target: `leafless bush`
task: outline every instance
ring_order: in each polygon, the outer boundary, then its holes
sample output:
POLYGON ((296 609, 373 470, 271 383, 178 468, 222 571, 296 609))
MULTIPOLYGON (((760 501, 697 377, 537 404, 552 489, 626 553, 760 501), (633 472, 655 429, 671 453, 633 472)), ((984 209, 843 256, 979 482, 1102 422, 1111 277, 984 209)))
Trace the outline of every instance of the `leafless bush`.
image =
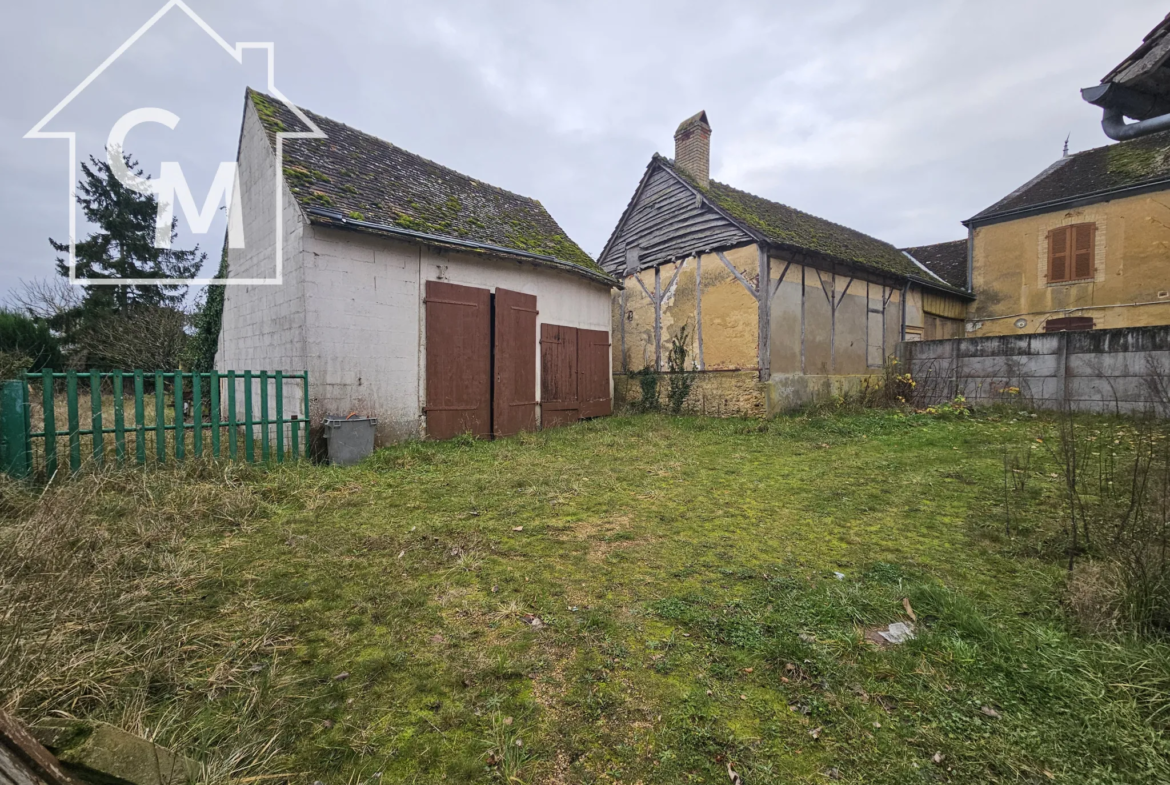
POLYGON ((165 306, 136 306, 126 313, 109 315, 80 331, 74 351, 78 355, 83 356, 88 364, 111 368, 134 369, 169 369, 179 367, 189 335, 190 314, 165 306))
POLYGON ((76 312, 83 302, 85 291, 83 287, 71 284, 61 276, 41 279, 21 280, 18 286, 7 294, 7 304, 13 309, 33 317, 56 323, 68 314, 76 312))
POLYGON ((1151 417, 1116 418, 1107 421, 1087 420, 1069 411, 1067 405, 1056 419, 1057 434, 1052 449, 1061 471, 1064 506, 1064 537, 1070 574, 1075 574, 1079 558, 1089 556, 1103 560, 1119 593, 1112 603, 1120 617, 1138 629, 1170 631, 1170 423, 1151 417))

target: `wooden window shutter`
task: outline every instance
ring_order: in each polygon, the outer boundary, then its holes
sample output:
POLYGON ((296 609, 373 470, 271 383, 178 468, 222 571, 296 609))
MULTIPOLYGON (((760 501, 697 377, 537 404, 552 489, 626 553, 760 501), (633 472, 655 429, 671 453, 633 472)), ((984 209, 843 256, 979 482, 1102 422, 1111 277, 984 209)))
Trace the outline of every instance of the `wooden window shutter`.
POLYGON ((1094 277, 1094 246, 1095 224, 1089 223, 1084 223, 1069 227, 1072 235, 1072 258, 1070 279, 1090 279, 1094 277))
POLYGON ((1050 231, 1048 236, 1049 248, 1048 283, 1063 282, 1069 280, 1069 227, 1060 227, 1050 231))

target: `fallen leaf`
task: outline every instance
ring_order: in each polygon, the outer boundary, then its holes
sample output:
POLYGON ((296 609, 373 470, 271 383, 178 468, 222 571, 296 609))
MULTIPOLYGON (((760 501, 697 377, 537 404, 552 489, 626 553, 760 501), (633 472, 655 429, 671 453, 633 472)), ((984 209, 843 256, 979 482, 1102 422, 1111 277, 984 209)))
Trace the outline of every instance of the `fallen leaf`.
POLYGON ((402 559, 405 553, 405 550, 401 550, 397 558, 402 559))
POLYGON ((823 729, 823 727, 818 727, 808 732, 809 734, 814 740, 820 739, 819 738, 823 729))
POLYGON ((504 724, 509 726, 513 724, 513 717, 509 716, 510 717, 506 717, 503 721, 504 724))
POLYGON ((792 672, 796 670, 796 666, 792 663, 786 663, 785 668, 786 672, 792 672))
POLYGON ((937 765, 942 763, 945 757, 941 752, 936 752, 932 757, 932 762, 937 765))
POLYGON ((331 729, 334 725, 333 721, 329 720, 325 720, 322 722, 322 726, 327 729, 331 729))
POLYGON ((742 780, 740 776, 733 768, 732 763, 728 762, 727 766, 727 770, 730 780, 733 785, 742 785, 742 780))
POLYGON ((745 694, 741 694, 740 697, 741 700, 747 700, 747 696, 745 694))
POLYGON ((523 531, 524 527, 522 526, 515 526, 517 527, 512 527, 512 531, 516 532, 520 532, 523 531))
POLYGON ((1056 779, 1055 775, 1051 772, 1047 770, 1043 770, 1044 775, 1050 779, 1056 779))
POLYGON ((334 677, 334 681, 343 681, 347 679, 351 675, 347 672, 341 672, 334 677))
POLYGON ((440 634, 436 634, 430 638, 430 643, 440 644, 445 642, 444 637, 440 634))
POLYGON ((746 673, 752 673, 754 669, 751 667, 747 667, 749 668, 745 668, 744 671, 746 673))
POLYGON ((902 604, 907 614, 911 619, 913 621, 917 621, 917 617, 913 609, 912 609, 910 601, 908 597, 902 599, 902 604))
POLYGON ((834 767, 829 769, 826 773, 830 780, 840 780, 840 773, 838 768, 834 767))
POLYGON ((991 718, 1000 719, 1002 715, 996 710, 989 706, 983 705, 980 710, 983 714, 991 718))

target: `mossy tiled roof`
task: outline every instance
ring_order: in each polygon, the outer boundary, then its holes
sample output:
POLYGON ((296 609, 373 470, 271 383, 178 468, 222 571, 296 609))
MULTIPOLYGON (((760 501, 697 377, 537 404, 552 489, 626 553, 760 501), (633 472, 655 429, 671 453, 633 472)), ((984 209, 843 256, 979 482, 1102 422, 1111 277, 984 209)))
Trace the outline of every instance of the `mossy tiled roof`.
MULTIPOLYGON (((549 256, 606 276, 594 260, 569 237, 539 202, 482 182, 407 151, 388 142, 335 121, 301 109, 328 137, 324 139, 283 139, 283 170, 286 183, 301 206, 335 211, 349 218, 423 233, 549 256)), ((247 98, 253 103, 275 149, 275 133, 308 130, 282 101, 249 89, 247 98)))
POLYGON ((968 265, 968 252, 966 239, 923 246, 902 249, 951 286, 963 289, 967 289, 968 265))
POLYGON ((1016 211, 1051 204, 1059 210, 1062 202, 1101 194, 1102 200, 1118 190, 1170 180, 1170 130, 1159 133, 1084 151, 1059 160, 1031 181, 970 219, 976 221, 1016 211))
POLYGON ((893 245, 844 226, 712 180, 706 188, 695 182, 688 173, 663 156, 656 156, 657 160, 683 178, 709 198, 710 202, 747 228, 761 234, 771 243, 806 250, 842 261, 902 276, 923 277, 924 273, 893 245))

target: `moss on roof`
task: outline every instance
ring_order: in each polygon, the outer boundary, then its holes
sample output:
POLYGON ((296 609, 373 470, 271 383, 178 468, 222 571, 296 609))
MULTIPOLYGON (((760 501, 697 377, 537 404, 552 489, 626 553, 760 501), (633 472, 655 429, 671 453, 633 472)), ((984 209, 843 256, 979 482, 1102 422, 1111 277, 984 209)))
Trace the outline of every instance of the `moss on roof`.
POLYGON ((1103 200, 1114 191, 1170 179, 1170 130, 1159 133, 1084 151, 1059 160, 1031 181, 975 216, 972 220, 977 221, 1017 210, 1053 203, 1056 210, 1062 202, 1100 193, 1103 200))
POLYGON ((785 245, 902 276, 921 276, 922 271, 893 245, 844 226, 712 180, 706 188, 697 183, 689 174, 665 157, 656 156, 657 160, 705 194, 713 204, 738 221, 759 233, 774 244, 785 245))
MULTIPOLYGON (((540 202, 479 181, 338 122, 301 109, 327 135, 325 139, 284 139, 282 165, 286 183, 301 206, 331 209, 349 217, 363 216, 360 220, 441 236, 549 256, 607 276, 594 260, 566 235, 540 202)), ((307 130, 285 103, 250 89, 247 93, 275 149, 276 133, 307 130)))

